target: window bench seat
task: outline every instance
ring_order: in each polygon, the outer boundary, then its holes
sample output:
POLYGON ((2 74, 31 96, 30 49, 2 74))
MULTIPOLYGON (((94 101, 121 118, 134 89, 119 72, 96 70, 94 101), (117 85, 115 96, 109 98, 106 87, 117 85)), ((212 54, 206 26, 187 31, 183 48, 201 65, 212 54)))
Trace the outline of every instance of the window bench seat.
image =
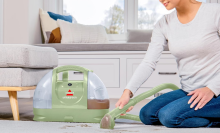
MULTIPOLYGON (((84 44, 86 43, 81 44, 77 43, 73 44, 62 44, 58 43, 50 44, 36 44, 35 46, 47 47, 51 47, 55 48, 58 52, 62 52, 79 51, 146 51, 149 45, 149 43, 147 42, 139 42, 135 43, 108 43, 104 44, 94 43, 84 44)), ((169 51, 168 46, 167 48, 166 46, 164 51, 169 51)))

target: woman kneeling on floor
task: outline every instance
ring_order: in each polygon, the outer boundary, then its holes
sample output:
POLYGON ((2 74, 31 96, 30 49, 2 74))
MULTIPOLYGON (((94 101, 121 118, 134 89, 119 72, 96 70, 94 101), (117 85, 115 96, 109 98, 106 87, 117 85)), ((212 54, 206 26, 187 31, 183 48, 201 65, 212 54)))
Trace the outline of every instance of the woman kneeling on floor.
MULTIPOLYGON (((174 55, 176 60, 179 72, 181 87, 180 89, 166 93, 155 98, 143 107, 140 111, 139 117, 142 122, 147 125, 163 125, 167 127, 181 128, 200 127, 220 127, 220 47, 220 4, 216 3, 208 3, 198 2, 194 0, 159 0, 165 6, 167 10, 176 9, 169 14, 163 16, 156 24, 153 30, 151 41, 150 43, 144 59, 138 67, 127 85, 121 97, 115 106, 121 108, 129 102, 129 100, 143 83, 148 79, 156 67, 156 64, 159 60, 164 47, 169 44, 169 49, 172 55, 174 55)), ((132 106, 126 111, 128 112, 134 107, 132 106)))

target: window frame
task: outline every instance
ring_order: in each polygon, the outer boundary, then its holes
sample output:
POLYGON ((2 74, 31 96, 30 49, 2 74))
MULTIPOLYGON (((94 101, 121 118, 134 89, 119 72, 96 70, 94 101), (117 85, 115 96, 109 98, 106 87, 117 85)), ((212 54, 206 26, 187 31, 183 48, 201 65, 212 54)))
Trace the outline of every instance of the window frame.
POLYGON ((124 23, 125 27, 124 26, 125 31, 124 34, 108 34, 109 40, 112 41, 126 41, 127 35, 127 29, 137 29, 138 27, 138 0, 124 0, 125 3, 124 8, 124 15, 125 15, 124 19, 124 23))
MULTIPOLYGON (((108 34, 109 41, 126 41, 127 31, 127 29, 138 29, 138 0, 124 0, 125 4, 124 11, 125 9, 124 13, 125 11, 124 16, 125 14, 124 21, 124 25, 125 33, 123 34, 108 34)), ((57 6, 58 13, 63 14, 63 0, 58 0, 58 8, 57 6)), ((220 0, 206 0, 207 3, 220 3, 220 0)))

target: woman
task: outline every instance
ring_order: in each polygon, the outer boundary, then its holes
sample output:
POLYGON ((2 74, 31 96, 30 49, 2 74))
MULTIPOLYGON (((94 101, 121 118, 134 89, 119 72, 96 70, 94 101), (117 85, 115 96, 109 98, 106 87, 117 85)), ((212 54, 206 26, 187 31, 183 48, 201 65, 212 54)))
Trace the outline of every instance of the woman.
MULTIPOLYGON (((121 108, 128 103, 129 100, 137 90, 149 77, 156 67, 156 63, 158 62, 164 47, 169 45, 169 50, 175 57, 179 71, 179 75, 181 79, 181 88, 177 90, 168 92, 153 99, 140 110, 139 116, 142 122, 147 125, 163 125, 167 127, 173 127, 175 128, 180 127, 184 128, 197 127, 220 127, 220 68, 220 4, 214 3, 204 3, 191 0, 160 0, 161 3, 169 10, 176 8, 176 10, 169 14, 163 16, 156 24, 153 30, 151 41, 150 43, 144 59, 135 71, 121 97, 115 106, 121 108)), ((125 112, 128 112, 134 107, 132 106, 125 112)))

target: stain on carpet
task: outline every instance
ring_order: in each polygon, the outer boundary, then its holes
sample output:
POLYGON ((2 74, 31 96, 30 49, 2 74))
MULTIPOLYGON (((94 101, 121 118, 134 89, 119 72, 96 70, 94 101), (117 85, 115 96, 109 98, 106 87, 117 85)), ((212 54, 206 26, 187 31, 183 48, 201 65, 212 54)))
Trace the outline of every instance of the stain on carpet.
POLYGON ((86 124, 80 124, 82 125, 78 125, 76 126, 87 127, 92 127, 86 124))
POLYGON ((83 127, 92 127, 86 124, 81 124, 79 125, 74 126, 66 125, 62 127, 59 128, 61 129, 65 129, 69 127, 69 128, 78 126, 83 127))
POLYGON ((113 130, 111 131, 105 131, 105 133, 120 133, 133 132, 140 132, 138 131, 123 130, 113 130))
POLYGON ((66 129, 68 127, 74 127, 76 126, 71 126, 67 125, 59 128, 62 129, 66 129))

